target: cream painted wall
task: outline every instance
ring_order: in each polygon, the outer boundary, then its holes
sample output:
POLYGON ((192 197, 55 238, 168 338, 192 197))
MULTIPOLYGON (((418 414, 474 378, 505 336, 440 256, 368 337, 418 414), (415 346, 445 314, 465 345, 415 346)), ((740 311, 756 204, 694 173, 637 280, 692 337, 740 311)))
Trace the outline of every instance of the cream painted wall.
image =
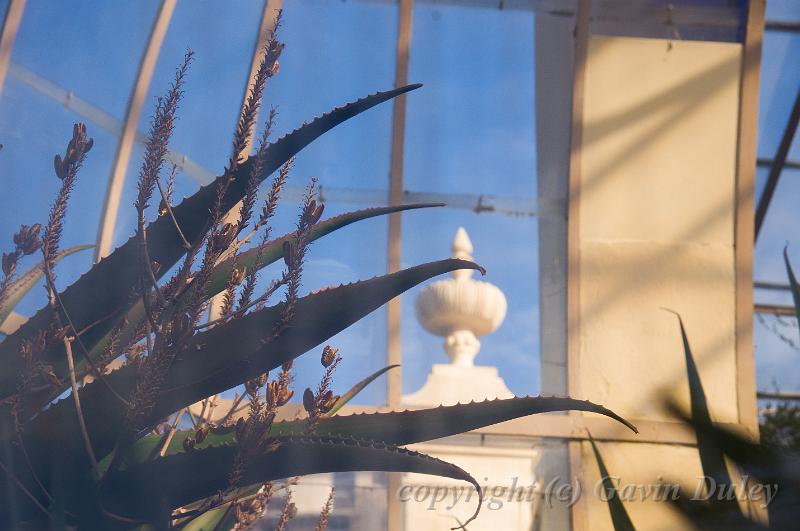
MULTIPOLYGON (((682 315, 715 421, 738 421, 735 338, 735 291, 734 234, 736 159, 741 45, 734 44, 594 36, 590 37, 583 103, 584 121, 580 176, 580 202, 576 205, 579 218, 579 316, 576 324, 579 332, 578 367, 578 387, 569 394, 601 403, 630 419, 667 420, 661 405, 664 396, 673 396, 688 409, 688 385, 677 318, 663 309, 668 307, 682 315)), ((692 490, 701 472, 697 450, 693 447, 605 442, 601 447, 609 472, 627 484, 654 484, 678 480, 692 490)), ((592 530, 613 530, 607 504, 593 493, 600 474, 589 443, 581 443, 580 475, 586 489, 578 507, 592 530)), ((625 503, 634 525, 641 530, 680 529, 686 527, 666 502, 638 501, 625 503)))
POLYGON ((660 419, 658 393, 669 388, 688 405, 688 386, 676 318, 661 308, 666 307, 682 314, 716 421, 737 421, 734 309, 735 295, 733 229, 738 102, 741 44, 591 36, 586 73, 581 177, 580 226, 580 342, 579 357, 580 395, 632 418, 660 419))

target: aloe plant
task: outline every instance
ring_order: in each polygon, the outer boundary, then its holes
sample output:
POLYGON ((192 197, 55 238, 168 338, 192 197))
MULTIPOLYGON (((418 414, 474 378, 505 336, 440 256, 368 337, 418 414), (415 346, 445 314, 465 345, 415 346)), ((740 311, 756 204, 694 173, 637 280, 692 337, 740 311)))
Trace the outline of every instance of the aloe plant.
MULTIPOLYGON (((365 470, 426 473, 477 483, 465 470, 402 447, 531 414, 574 409, 603 414, 635 430, 631 424, 602 406, 570 398, 525 397, 416 411, 340 416, 334 413, 379 374, 374 373, 341 398, 331 392, 331 378, 340 356, 327 346, 321 360, 327 372, 317 391, 305 390, 304 403, 310 418, 277 423, 276 414, 291 398, 292 360, 310 351, 398 295, 429 278, 461 268, 483 269, 472 262, 448 258, 371 279, 302 295, 298 293, 308 244, 349 224, 375 216, 435 206, 427 203, 358 211, 324 221, 311 184, 304 200, 295 232, 272 239, 271 218, 295 156, 313 140, 339 124, 379 104, 420 87, 411 85, 375 94, 332 110, 271 143, 272 112, 253 154, 244 153, 267 80, 275 74, 283 45, 272 36, 265 44, 261 63, 238 124, 229 165, 215 181, 173 207, 160 179, 191 56, 187 56, 166 96, 158 101, 139 177, 136 234, 65 289, 58 290, 55 266, 69 193, 92 143, 83 124, 77 124, 63 157, 56 155, 55 172, 63 183, 40 239, 21 241, 10 256, 20 257, 40 247, 49 303, 0 344, 0 435, 7 499, 0 507, 0 526, 59 527, 118 529, 183 527, 208 514, 219 514, 219 529, 245 525, 246 503, 255 497, 265 507, 274 480, 314 473, 365 470), (245 383, 244 417, 229 413, 219 424, 202 415, 189 430, 179 423, 190 406, 245 383), (258 296, 255 291, 258 270, 282 258, 286 270, 258 296), (223 294, 222 317, 211 323, 200 323, 211 297, 223 294), (253 216, 257 187, 273 174, 272 184, 259 216, 253 216), (147 213, 157 187, 162 196, 158 216, 148 223, 147 213), (225 216, 240 201, 242 206, 235 222, 225 216), (268 297, 282 291, 282 301, 269 307, 268 297)), ((2 289, 13 284, 8 273, 2 289)))

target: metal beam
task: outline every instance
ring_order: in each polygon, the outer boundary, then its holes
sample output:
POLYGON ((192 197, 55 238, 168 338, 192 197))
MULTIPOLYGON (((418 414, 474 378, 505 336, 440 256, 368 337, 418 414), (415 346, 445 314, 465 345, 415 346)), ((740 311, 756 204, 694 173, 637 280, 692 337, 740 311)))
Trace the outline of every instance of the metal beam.
MULTIPOLYGON (((775 161, 774 159, 760 158, 757 161, 757 166, 770 168, 774 165, 775 161)), ((786 160, 784 163, 784 169, 800 169, 800 161, 786 160)))
POLYGON ((772 399, 779 400, 796 401, 800 401, 800 392, 775 392, 757 391, 757 399, 772 399))
POLYGON ((3 91, 4 83, 10 63, 12 50, 23 14, 26 2, 26 0, 10 0, 6 12, 0 36, 0 95, 3 91))
POLYGON ((787 284, 773 282, 759 281, 755 281, 752 286, 756 289, 769 290, 786 291, 790 291, 792 287, 787 284))
POLYGON ((793 33, 800 32, 800 22, 784 21, 773 20, 771 21, 767 20, 765 24, 765 31, 782 32, 789 32, 793 33))
POLYGON ((800 120, 800 91, 799 89, 792 110, 785 128, 777 151, 766 182, 764 190, 761 195, 756 211, 755 220, 755 239, 756 241, 761 229, 768 209, 782 171, 786 162, 791 145, 800 120))
POLYGON ((754 313, 769 314, 774 315, 796 317, 796 311, 794 307, 784 305, 768 304, 756 303, 754 306, 754 313))
POLYGON ((99 225, 95 251, 95 263, 110 253, 124 182, 134 143, 140 115, 149 87, 163 41, 167 31, 177 0, 163 0, 155 20, 145 52, 142 57, 137 78, 130 96, 123 127, 106 193, 99 225))

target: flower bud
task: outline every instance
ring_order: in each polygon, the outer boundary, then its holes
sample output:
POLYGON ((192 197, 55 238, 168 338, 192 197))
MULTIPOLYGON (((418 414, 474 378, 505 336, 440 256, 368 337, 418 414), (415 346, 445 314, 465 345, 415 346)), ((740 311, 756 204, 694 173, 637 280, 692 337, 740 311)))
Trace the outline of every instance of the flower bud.
POLYGON ((294 245, 290 241, 286 240, 283 244, 283 257, 285 264, 290 270, 294 269, 294 245))
POLYGON ((240 285, 243 281, 245 277, 246 273, 246 268, 239 268, 235 269, 231 272, 230 281, 233 285, 240 285))
POLYGON ((321 360, 322 365, 326 368, 330 366, 335 360, 337 356, 338 350, 333 348, 328 345, 326 345, 323 350, 321 360))
POLYGON ((12 238, 17 249, 25 255, 33 254, 36 251, 41 247, 41 241, 39 238, 39 233, 41 229, 41 224, 35 224, 34 226, 30 227, 26 225, 22 225, 17 233, 12 238))
POLYGON ((244 436, 246 428, 246 421, 244 417, 241 417, 236 421, 235 432, 237 440, 241 441, 244 436))
POLYGON ((54 167, 56 175, 62 180, 66 178, 67 174, 67 164, 64 164, 60 156, 61 155, 56 154, 54 158, 54 167))
POLYGON ((195 447, 195 440, 192 436, 188 436, 184 439, 183 444, 183 449, 187 452, 191 450, 195 447))
POLYGON ((206 426, 202 426, 204 427, 199 428, 195 436, 195 443, 198 444, 202 443, 205 439, 208 433, 208 427, 206 426))
POLYGON ((13 253, 9 254, 7 253, 3 253, 2 258, 2 270, 5 275, 8 276, 13 272, 16 266, 17 259, 17 255, 13 253))
POLYGON ((309 413, 313 413, 315 409, 315 399, 314 394, 310 388, 306 388, 303 397, 303 405, 305 410, 309 413))
POLYGON ((320 398, 318 406, 321 413, 328 413, 333 407, 339 398, 336 394, 335 396, 332 391, 329 390, 320 398))

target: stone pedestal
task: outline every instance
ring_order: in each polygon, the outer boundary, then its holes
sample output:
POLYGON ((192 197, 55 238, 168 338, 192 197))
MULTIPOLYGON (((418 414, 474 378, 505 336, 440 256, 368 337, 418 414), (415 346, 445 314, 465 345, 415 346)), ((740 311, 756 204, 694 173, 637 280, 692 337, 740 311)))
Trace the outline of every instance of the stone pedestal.
POLYGON ((506 386, 504 381, 498 374, 497 368, 488 366, 469 366, 465 367, 451 364, 434 364, 423 387, 416 392, 403 397, 403 404, 407 406, 427 407, 442 405, 452 405, 487 399, 502 398, 510 398, 514 395, 506 386))
MULTIPOLYGON (((454 437, 437 444, 412 445, 413 449, 442 459, 469 471, 478 482, 484 492, 484 501, 480 516, 468 526, 469 531, 531 530, 537 501, 534 471, 539 458, 538 450, 527 447, 515 447, 479 446, 479 441, 461 439, 454 437)), ((464 482, 420 474, 403 474, 402 486, 398 492, 402 505, 403 528, 409 531, 423 530, 438 531, 456 527, 467 520, 474 512, 477 506, 477 496, 474 487, 464 482)))

